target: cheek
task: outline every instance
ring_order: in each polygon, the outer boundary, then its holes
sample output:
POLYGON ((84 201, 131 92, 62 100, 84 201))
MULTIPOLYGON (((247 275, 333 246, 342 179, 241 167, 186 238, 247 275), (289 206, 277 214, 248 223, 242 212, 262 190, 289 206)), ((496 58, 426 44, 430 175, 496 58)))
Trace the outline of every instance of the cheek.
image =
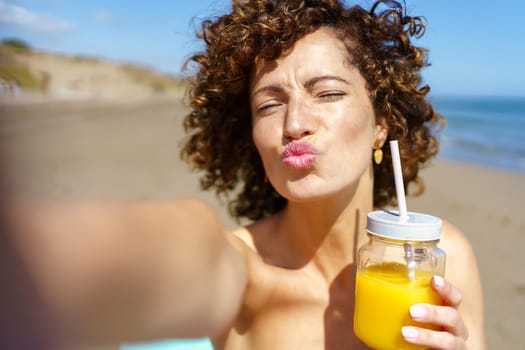
POLYGON ((349 119, 345 120, 337 125, 334 129, 337 135, 338 140, 344 143, 357 144, 362 144, 368 139, 372 144, 373 141, 375 130, 374 124, 371 118, 357 118, 353 119, 349 119))
POLYGON ((270 128, 262 121, 253 121, 252 137, 253 141, 258 152, 264 163, 265 160, 265 155, 269 153, 269 152, 272 147, 272 136, 271 138, 272 133, 270 128))
POLYGON ((257 150, 258 150, 260 154, 261 150, 261 146, 262 148, 264 143, 264 138, 261 136, 265 133, 261 130, 261 125, 255 121, 253 121, 252 136, 252 138, 257 150))
POLYGON ((362 159, 366 161, 371 158, 372 151, 375 135, 375 123, 372 117, 367 116, 366 118, 356 118, 352 120, 347 120, 343 123, 339 124, 335 131, 336 133, 334 137, 339 145, 338 147, 344 152, 344 156, 345 161, 350 162, 357 161, 358 159, 362 159))

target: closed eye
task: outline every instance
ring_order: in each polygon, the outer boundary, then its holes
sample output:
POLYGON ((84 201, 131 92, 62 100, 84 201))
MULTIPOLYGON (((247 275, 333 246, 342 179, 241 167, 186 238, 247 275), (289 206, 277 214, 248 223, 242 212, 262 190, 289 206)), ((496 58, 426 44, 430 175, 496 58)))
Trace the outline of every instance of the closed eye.
POLYGON ((258 114, 265 113, 269 113, 272 109, 273 108, 279 107, 281 104, 282 103, 277 103, 273 102, 275 103, 267 103, 260 106, 255 109, 255 112, 258 114))
POLYGON ((333 102, 342 99, 346 94, 342 92, 336 91, 332 91, 334 92, 328 92, 318 95, 318 99, 320 99, 324 102, 333 102))

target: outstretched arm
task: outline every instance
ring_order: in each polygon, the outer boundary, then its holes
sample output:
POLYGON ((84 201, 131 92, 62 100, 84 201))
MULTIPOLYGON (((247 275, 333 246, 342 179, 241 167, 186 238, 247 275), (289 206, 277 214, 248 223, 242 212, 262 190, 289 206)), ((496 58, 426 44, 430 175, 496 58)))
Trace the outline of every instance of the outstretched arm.
POLYGON ((5 208, 8 238, 26 269, 46 307, 60 341, 101 343, 106 342, 143 341, 160 338, 197 337, 216 334, 224 329, 234 317, 240 306, 246 283, 246 267, 241 254, 227 242, 221 225, 213 211, 201 202, 194 200, 178 200, 173 202, 77 203, 25 203, 11 204, 5 208))

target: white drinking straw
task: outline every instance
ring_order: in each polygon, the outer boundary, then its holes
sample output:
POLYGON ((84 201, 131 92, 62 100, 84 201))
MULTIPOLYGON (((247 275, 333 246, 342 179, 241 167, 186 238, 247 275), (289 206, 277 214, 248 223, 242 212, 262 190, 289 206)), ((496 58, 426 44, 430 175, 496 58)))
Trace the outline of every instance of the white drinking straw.
POLYGON ((398 208, 400 213, 399 220, 401 222, 407 221, 408 217, 406 201, 404 189, 403 178, 399 151, 398 142, 397 140, 393 140, 389 142, 391 151, 393 169, 395 182, 396 192, 398 204, 398 208))
MULTIPOLYGON (((402 171, 400 158, 398 142, 397 140, 390 141, 390 145, 394 175, 398 207, 400 213, 399 218, 399 222, 406 222, 408 218, 407 208, 404 188, 402 171)), ((408 279, 412 281, 415 280, 415 275, 416 261, 413 260, 414 251, 411 242, 407 242, 404 246, 405 252, 405 258, 407 263, 408 279)))

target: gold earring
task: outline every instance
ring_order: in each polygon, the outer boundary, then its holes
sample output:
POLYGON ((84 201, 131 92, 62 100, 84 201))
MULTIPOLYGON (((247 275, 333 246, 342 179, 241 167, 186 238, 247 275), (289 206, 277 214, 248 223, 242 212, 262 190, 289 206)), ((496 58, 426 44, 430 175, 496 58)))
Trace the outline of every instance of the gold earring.
POLYGON ((380 146, 380 141, 378 138, 374 143, 374 149, 373 156, 375 164, 380 165, 383 159, 383 152, 380 146))

